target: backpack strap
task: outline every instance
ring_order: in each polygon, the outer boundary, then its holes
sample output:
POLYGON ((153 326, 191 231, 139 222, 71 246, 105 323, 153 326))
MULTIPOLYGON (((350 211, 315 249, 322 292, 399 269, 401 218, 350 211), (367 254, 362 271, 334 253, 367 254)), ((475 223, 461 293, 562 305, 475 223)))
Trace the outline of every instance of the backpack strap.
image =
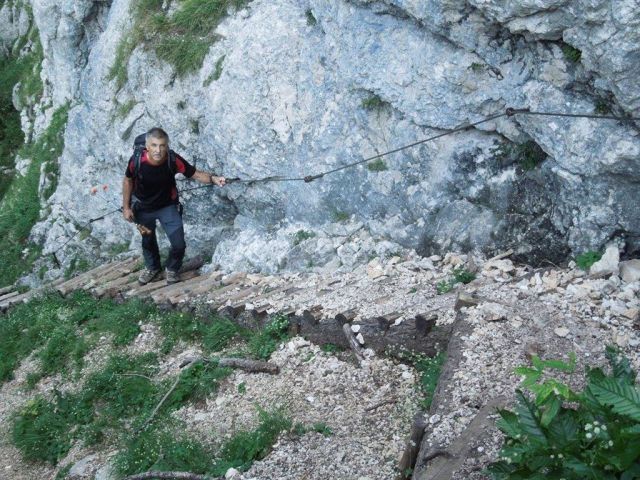
POLYGON ((171 173, 174 175, 177 173, 176 158, 176 153, 172 150, 170 148, 168 156, 168 167, 171 173))
POLYGON ((139 173, 142 153, 145 148, 146 142, 146 132, 137 136, 134 141, 134 178, 138 179, 139 173))

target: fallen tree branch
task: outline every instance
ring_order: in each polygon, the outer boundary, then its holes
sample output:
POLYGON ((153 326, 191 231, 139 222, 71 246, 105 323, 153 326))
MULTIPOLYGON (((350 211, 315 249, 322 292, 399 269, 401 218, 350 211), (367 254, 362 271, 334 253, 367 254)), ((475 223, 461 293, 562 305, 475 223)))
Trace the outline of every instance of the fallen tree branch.
POLYGON ((273 363, 233 357, 222 357, 218 359, 211 359, 200 357, 193 357, 191 358, 186 358, 178 367, 183 368, 189 364, 201 361, 207 363, 216 363, 221 367, 235 368, 247 371, 253 373, 260 373, 279 374, 279 367, 273 363))
MULTIPOLYGON (((170 395, 175 389, 181 378, 179 374, 175 381, 167 393, 163 397, 155 408, 151 414, 140 428, 135 432, 138 433, 144 430, 151 422, 161 407, 170 395)), ((153 478, 152 476, 148 478, 153 478)), ((181 478, 183 477, 178 477, 181 478)))
POLYGON ((154 479, 169 480, 215 480, 221 477, 213 477, 205 475, 195 474, 188 472, 160 472, 151 471, 142 473, 131 475, 124 478, 124 480, 150 480, 154 479))
POLYGON ((219 359, 218 364, 221 367, 225 367, 236 368, 255 373, 260 373, 279 374, 279 367, 275 364, 263 361, 257 361, 239 358, 224 357, 219 359))
POLYGON ((387 399, 386 399, 365 408, 364 410, 367 412, 375 410, 380 407, 388 404, 392 404, 397 402, 397 397, 392 397, 387 399))

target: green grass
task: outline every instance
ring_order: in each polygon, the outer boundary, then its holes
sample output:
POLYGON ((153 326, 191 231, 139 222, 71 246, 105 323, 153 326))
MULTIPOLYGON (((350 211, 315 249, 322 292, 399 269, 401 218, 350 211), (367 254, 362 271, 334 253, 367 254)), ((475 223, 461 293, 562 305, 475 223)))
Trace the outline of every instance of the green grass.
POLYGON ((578 63, 581 59, 581 51, 568 44, 564 43, 561 45, 561 49, 566 60, 572 63, 578 63))
POLYGON ((515 153, 519 160, 520 164, 524 170, 533 170, 547 158, 547 155, 538 144, 533 141, 529 141, 518 145, 516 147, 515 153))
POLYGON ((218 25, 227 15, 230 9, 239 9, 248 4, 250 0, 180 0, 178 9, 169 16, 162 8, 163 4, 162 0, 143 0, 135 3, 131 14, 136 20, 133 28, 121 40, 117 48, 115 61, 108 75, 108 80, 115 80, 118 87, 123 86, 127 79, 127 64, 133 50, 139 45, 154 52, 162 60, 173 66, 179 78, 199 70, 211 46, 218 38, 214 32, 218 25))
POLYGON ((36 245, 31 244, 28 239, 31 229, 39 218, 40 202, 38 191, 41 165, 48 163, 55 163, 62 152, 63 146, 63 135, 67 120, 68 105, 57 110, 53 115, 50 125, 42 135, 33 143, 24 146, 19 153, 22 158, 30 158, 31 162, 24 177, 15 177, 8 189, 0 204, 0 210, 3 214, 0 218, 0 236, 4 241, 4 246, 0 253, 0 285, 9 285, 15 282, 19 276, 27 272, 31 269, 33 262, 40 252, 40 248, 36 245))
POLYGON ((367 168, 370 172, 374 172, 374 173, 388 170, 388 168, 386 164, 382 159, 379 158, 371 162, 367 163, 367 168))
POLYGON ((344 351, 344 348, 343 348, 338 345, 331 343, 326 343, 322 345, 321 344, 320 348, 322 352, 333 354, 343 351, 344 351))
MULTIPOLYGON (((76 292, 66 299, 51 293, 14 308, 0 317, 0 381, 8 381, 21 361, 32 353, 41 363, 28 379, 29 386, 34 386, 44 377, 60 373, 69 381, 82 383, 74 392, 54 392, 49 396, 36 396, 17 409, 11 418, 11 439, 26 460, 47 462, 54 465, 61 461, 75 444, 113 446, 120 450, 116 463, 120 472, 126 474, 150 470, 169 470, 182 469, 198 473, 224 474, 229 466, 243 469, 268 453, 280 432, 292 429, 292 423, 280 412, 260 412, 260 424, 255 430, 239 432, 215 454, 178 431, 184 429, 170 417, 170 413, 188 403, 202 401, 216 392, 222 380, 230 374, 231 369, 219 367, 215 359, 196 362, 183 369, 172 378, 157 379, 160 361, 156 352, 133 356, 116 349, 129 345, 140 332, 140 323, 157 324, 163 337, 159 353, 167 353, 180 341, 199 344, 205 352, 219 351, 236 337, 245 340, 244 354, 253 358, 268 359, 279 343, 288 339, 288 318, 283 315, 274 316, 261 331, 253 332, 242 330, 229 320, 214 317, 202 319, 186 313, 161 312, 152 304, 137 300, 117 304, 110 300, 98 300, 84 292, 76 292), (80 377, 87 353, 103 341, 106 334, 115 349, 98 370, 80 377), (168 392, 169 394, 153 417, 153 412, 168 392)), ((308 429, 328 435, 331 430, 319 424, 308 429)))
POLYGON ((379 111, 383 109, 389 105, 389 103, 385 101, 379 96, 376 94, 370 94, 369 96, 362 100, 361 105, 365 110, 372 111, 379 111))
POLYGON ((314 237, 315 237, 315 233, 313 232, 302 230, 298 230, 295 234, 293 238, 293 246, 298 245, 303 242, 314 237))
POLYGON ((252 335, 248 342, 248 351, 249 355, 256 359, 267 360, 276 349, 278 345, 289 338, 288 330, 289 324, 288 318, 283 315, 277 315, 267 324, 263 330, 252 335))
POLYGON ((349 220, 350 216, 350 214, 346 212, 337 210, 332 211, 332 217, 334 222, 345 222, 349 220))
POLYGON ((305 12, 306 21, 307 25, 312 27, 316 25, 317 25, 317 20, 313 14, 312 10, 308 8, 305 12))
POLYGON ((208 76, 204 83, 204 86, 209 86, 213 81, 217 81, 221 77, 223 69, 223 65, 226 55, 222 55, 216 62, 214 71, 208 76))
POLYGON ((281 411, 268 412, 259 408, 260 425, 252 431, 242 431, 235 434, 222 448, 214 469, 211 473, 215 475, 223 476, 229 468, 235 468, 241 470, 247 470, 255 460, 263 459, 271 450, 271 449, 281 432, 293 430, 293 422, 281 411))
POLYGON ((584 270, 588 270, 591 266, 602 258, 602 252, 592 251, 587 251, 577 256, 575 260, 576 264, 580 269, 584 270))
MULTIPOLYGON (((40 78, 41 63, 43 58, 42 50, 36 28, 32 26, 29 32, 23 37, 18 40, 9 56, 0 59, 0 169, 12 169, 14 165, 14 158, 19 148, 24 143, 24 134, 21 127, 19 112, 15 109, 12 101, 13 89, 20 82, 18 96, 24 105, 34 103, 41 97, 43 87, 40 78), (20 51, 30 39, 33 43, 32 49, 20 56, 20 51)), ((2 199, 13 178, 13 174, 7 172, 0 175, 0 199, 2 199)))
POLYGON ((459 283, 467 284, 474 280, 476 277, 474 273, 470 272, 462 267, 455 267, 452 272, 451 277, 446 280, 442 280, 436 284, 436 288, 437 294, 442 294, 447 293, 450 291, 459 283))
POLYGON ((468 70, 470 70, 474 72, 474 73, 478 73, 482 72, 486 70, 486 66, 484 64, 476 62, 472 62, 468 68, 468 70))
POLYGON ((180 432, 178 427, 170 423, 143 431, 139 434, 127 436, 123 443, 123 447, 117 455, 114 462, 117 472, 121 477, 152 470, 157 471, 186 471, 197 474, 205 474, 215 469, 214 452, 180 432))
POLYGON ((426 411, 430 408, 441 371, 446 359, 446 355, 443 351, 433 357, 429 357, 423 354, 418 354, 407 351, 403 351, 398 354, 400 358, 411 363, 418 373, 419 379, 419 390, 421 397, 420 404, 422 409, 426 411))
POLYGON ((137 103, 136 100, 132 99, 122 104, 118 104, 118 106, 116 109, 116 117, 122 119, 120 118, 125 118, 133 109, 137 103))
POLYGON ((529 171, 536 168, 547 159, 547 155, 541 147, 535 141, 531 140, 520 144, 508 142, 500 145, 494 151, 498 160, 502 162, 508 160, 508 163, 516 162, 524 171, 529 171))

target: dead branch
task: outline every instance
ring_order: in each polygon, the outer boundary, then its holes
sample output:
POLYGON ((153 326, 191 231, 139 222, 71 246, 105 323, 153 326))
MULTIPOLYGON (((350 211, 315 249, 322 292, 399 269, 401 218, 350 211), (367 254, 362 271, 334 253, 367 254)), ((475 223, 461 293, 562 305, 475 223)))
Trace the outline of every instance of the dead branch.
POLYGON ((185 359, 180 365, 180 369, 190 364, 200 361, 207 363, 216 363, 221 367, 235 368, 247 371, 251 373, 260 373, 279 374, 279 367, 273 363, 262 361, 257 361, 248 359, 231 357, 224 357, 217 359, 211 359, 199 357, 185 359))
POLYGON ((219 366, 224 367, 236 368, 255 373, 262 373, 279 374, 279 367, 272 363, 261 361, 257 361, 239 358, 229 358, 225 357, 219 359, 218 364, 219 366))
POLYGON ((387 399, 386 399, 365 408, 365 412, 367 412, 375 410, 380 407, 389 404, 393 404, 397 402, 397 397, 392 397, 387 399))
MULTIPOLYGON (((144 430, 151 422, 161 407, 176 387, 180 380, 180 376, 179 374, 175 381, 167 393, 163 397, 151 414, 140 428, 135 432, 138 433, 144 430)), ((184 478, 182 477, 175 477, 178 478, 184 478)), ((152 476, 148 478, 153 478, 152 476)), ((183 477, 186 478, 188 477, 183 477)))

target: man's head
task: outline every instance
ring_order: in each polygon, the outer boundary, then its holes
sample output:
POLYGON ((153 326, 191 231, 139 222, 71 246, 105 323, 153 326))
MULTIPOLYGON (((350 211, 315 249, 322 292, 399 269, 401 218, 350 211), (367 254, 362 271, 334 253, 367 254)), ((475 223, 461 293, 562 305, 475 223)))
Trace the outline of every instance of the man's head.
POLYGON ((154 127, 146 133, 146 148, 148 152, 148 157, 152 164, 161 164, 166 159, 169 146, 169 138, 167 133, 162 129, 158 127, 154 127))

